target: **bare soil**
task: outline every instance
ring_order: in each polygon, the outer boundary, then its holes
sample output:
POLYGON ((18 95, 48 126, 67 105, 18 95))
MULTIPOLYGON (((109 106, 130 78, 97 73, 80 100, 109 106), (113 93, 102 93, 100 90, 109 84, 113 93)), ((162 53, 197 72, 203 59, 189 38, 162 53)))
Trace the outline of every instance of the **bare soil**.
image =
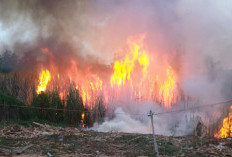
MULTIPOLYGON (((153 140, 152 135, 142 134, 114 133, 104 133, 80 130, 76 128, 66 127, 65 128, 52 126, 35 122, 33 126, 27 127, 15 124, 0 126, 0 156, 26 156, 30 157, 37 156, 81 156, 85 157, 100 156, 124 156, 128 157, 141 156, 155 156, 153 150, 153 140)), ((228 157, 232 156, 232 139, 229 138, 225 139, 218 139, 210 137, 199 138, 194 136, 180 137, 175 137, 157 136, 157 140, 160 156, 187 156, 191 157, 226 156, 228 157)))

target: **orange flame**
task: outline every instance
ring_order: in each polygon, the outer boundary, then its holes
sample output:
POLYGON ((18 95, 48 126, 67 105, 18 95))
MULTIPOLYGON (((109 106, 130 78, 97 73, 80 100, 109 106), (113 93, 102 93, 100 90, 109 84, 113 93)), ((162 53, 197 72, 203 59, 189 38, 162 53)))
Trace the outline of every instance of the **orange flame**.
POLYGON ((144 67, 143 68, 142 72, 146 72, 149 64, 149 59, 147 54, 145 50, 143 50, 142 46, 137 43, 132 41, 128 41, 130 48, 130 54, 126 55, 125 59, 121 61, 115 61, 114 66, 114 73, 111 77, 110 82, 112 87, 115 85, 119 86, 118 87, 125 84, 125 81, 132 81, 131 78, 131 73, 133 70, 135 66, 136 62, 138 62, 140 66, 144 67))
POLYGON ((166 61, 162 62, 162 66, 158 65, 159 61, 156 63, 153 62, 154 55, 152 55, 146 51, 143 44, 143 40, 144 36, 143 36, 138 39, 134 40, 129 40, 128 43, 130 53, 126 55, 124 59, 120 60, 116 60, 114 63, 114 72, 111 76, 110 82, 112 87, 116 86, 119 87, 128 83, 133 91, 132 97, 141 97, 147 100, 155 100, 159 103, 164 104, 165 108, 170 108, 171 104, 175 104, 179 97, 179 92, 177 84, 178 80, 177 74, 175 71, 166 61))
MULTIPOLYGON (((127 49, 122 52, 126 53, 123 58, 116 60, 113 65, 113 72, 109 77, 109 73, 103 73, 103 71, 98 71, 98 68, 88 65, 83 65, 73 59, 72 58, 68 64, 68 68, 63 68, 64 70, 60 71, 53 60, 53 52, 48 49, 42 49, 42 52, 48 55, 51 59, 49 69, 51 70, 53 77, 51 85, 49 85, 49 90, 54 88, 58 91, 61 98, 65 99, 69 92, 68 87, 70 83, 76 87, 83 101, 84 106, 88 106, 91 110, 95 102, 101 98, 105 102, 113 101, 125 93, 132 99, 137 101, 154 101, 163 105, 167 108, 169 108, 179 100, 180 95, 178 87, 179 80, 178 74, 173 67, 169 64, 168 59, 171 58, 160 53, 152 53, 148 51, 143 42, 145 35, 131 38, 127 41, 127 49), (102 78, 107 78, 109 79, 102 80, 102 78)), ((40 83, 38 87, 37 93, 41 93, 41 91, 45 91, 48 83, 51 78, 50 71, 46 70, 41 72, 40 77, 40 83)), ((111 69, 104 67, 106 71, 111 69)))
POLYGON ((83 101, 84 105, 85 105, 90 102, 92 97, 93 97, 94 92, 96 92, 102 90, 102 80, 99 79, 99 78, 94 82, 91 81, 88 85, 84 86, 85 85, 81 86, 81 94, 83 101))
POLYGON ((40 74, 39 84, 37 88, 37 94, 40 94, 41 92, 45 92, 47 87, 48 82, 51 80, 51 75, 49 71, 47 70, 43 70, 40 74))
POLYGON ((174 71, 171 67, 167 67, 169 68, 166 70, 167 77, 167 81, 166 79, 163 83, 160 84, 159 93, 159 101, 164 103, 165 107, 170 108, 172 104, 176 102, 176 98, 175 95, 178 91, 177 90, 177 79, 176 75, 174 71))
POLYGON ((214 137, 219 138, 226 138, 231 136, 232 134, 232 106, 230 106, 230 111, 228 117, 224 118, 222 126, 218 133, 214 134, 214 137))

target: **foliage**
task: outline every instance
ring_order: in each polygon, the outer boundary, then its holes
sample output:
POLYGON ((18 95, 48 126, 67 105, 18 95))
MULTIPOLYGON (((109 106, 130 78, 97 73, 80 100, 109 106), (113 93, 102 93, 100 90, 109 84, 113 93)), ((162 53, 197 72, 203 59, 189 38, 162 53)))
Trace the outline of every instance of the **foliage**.
POLYGON ((89 111, 91 111, 87 108, 84 109, 85 117, 83 121, 84 124, 88 126, 92 126, 92 124, 93 124, 91 119, 91 115, 89 111))
POLYGON ((8 119, 20 119, 25 120, 30 118, 31 117, 31 113, 29 109, 27 108, 23 108, 21 107, 26 105, 25 104, 19 100, 14 97, 10 95, 8 95, 0 91, 0 116, 1 120, 8 119))
POLYGON ((84 108, 83 101, 80 95, 78 90, 71 84, 67 95, 65 99, 61 99, 57 90, 52 91, 48 92, 43 92, 40 94, 36 94, 35 82, 32 80, 35 80, 35 75, 29 74, 24 74, 17 72, 13 72, 9 73, 0 73, 0 121, 9 120, 28 120, 35 119, 52 122, 59 123, 63 123, 77 125, 81 123, 90 126, 95 122, 103 122, 105 114, 105 110, 103 102, 101 98, 97 99, 93 106, 95 106, 91 109, 87 107, 84 108), (85 113, 84 119, 81 119, 82 113, 85 113))
POLYGON ((105 113, 106 110, 103 102, 102 98, 99 98, 96 102, 92 111, 93 112, 92 115, 92 120, 93 124, 94 122, 101 123, 104 121, 105 113))
POLYGON ((36 108, 34 111, 34 115, 38 118, 43 120, 47 120, 52 119, 52 115, 50 111, 46 108, 49 108, 50 107, 49 96, 47 93, 42 92, 41 94, 37 95, 33 98, 32 105, 33 107, 37 107, 36 108))
POLYGON ((65 112, 65 122, 73 124, 76 124, 80 123, 81 119, 81 116, 82 112, 80 111, 84 111, 84 108, 82 99, 79 94, 79 91, 74 88, 70 87, 69 93, 67 97, 67 105, 66 109, 67 109, 65 112), (77 110, 77 112, 72 112, 69 110, 77 110))
POLYGON ((55 110, 50 111, 52 112, 52 116, 53 116, 51 121, 54 122, 63 122, 64 118, 64 104, 62 104, 62 102, 57 91, 54 91, 51 96, 51 106, 53 109, 57 109, 55 110))

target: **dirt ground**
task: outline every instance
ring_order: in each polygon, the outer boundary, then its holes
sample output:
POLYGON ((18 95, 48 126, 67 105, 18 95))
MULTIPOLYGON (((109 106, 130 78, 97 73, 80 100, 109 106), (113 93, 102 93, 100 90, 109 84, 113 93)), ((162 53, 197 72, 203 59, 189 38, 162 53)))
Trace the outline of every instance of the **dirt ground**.
MULTIPOLYGON (((65 127, 65 128, 46 125, 47 124, 34 123, 34 126, 26 127, 15 124, 0 126, 0 156, 4 156, 8 157, 13 156, 26 156, 30 157, 45 156, 51 157, 52 156, 76 156, 80 157, 105 156, 126 156, 130 157, 139 156, 154 156, 153 147, 153 140, 152 135, 142 134, 112 133, 101 133, 97 132, 80 130, 73 128, 65 127)), ((229 157, 232 156, 232 138, 222 139, 218 139, 206 137, 200 138, 192 136, 182 137, 176 137, 156 136, 160 154, 160 156, 192 156, 190 157, 225 156, 229 157)))

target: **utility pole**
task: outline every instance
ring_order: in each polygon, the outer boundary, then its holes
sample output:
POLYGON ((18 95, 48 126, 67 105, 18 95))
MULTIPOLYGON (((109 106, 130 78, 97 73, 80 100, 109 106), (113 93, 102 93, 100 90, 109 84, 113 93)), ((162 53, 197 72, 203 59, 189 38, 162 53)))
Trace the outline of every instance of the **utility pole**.
POLYGON ((151 109, 148 115, 149 116, 151 117, 152 130, 153 134, 153 138, 154 142, 153 140, 154 144, 154 150, 156 154, 156 157, 160 157, 159 156, 158 146, 156 140, 154 127, 153 118, 154 113, 152 111, 151 109))

